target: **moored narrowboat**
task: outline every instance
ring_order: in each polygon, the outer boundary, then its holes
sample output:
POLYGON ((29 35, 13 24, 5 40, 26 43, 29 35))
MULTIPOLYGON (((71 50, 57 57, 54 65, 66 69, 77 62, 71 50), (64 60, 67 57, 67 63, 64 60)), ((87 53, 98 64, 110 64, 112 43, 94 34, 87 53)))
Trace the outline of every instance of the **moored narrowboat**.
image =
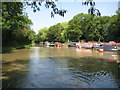
POLYGON ((67 46, 70 47, 76 47, 76 42, 72 42, 67 46))
MULTIPOLYGON (((120 48, 120 43, 116 43, 112 41, 113 42, 105 43, 103 45, 103 51, 112 51, 115 52, 120 50, 117 48, 120 48)), ((101 50, 101 47, 99 47, 99 50, 101 50)))

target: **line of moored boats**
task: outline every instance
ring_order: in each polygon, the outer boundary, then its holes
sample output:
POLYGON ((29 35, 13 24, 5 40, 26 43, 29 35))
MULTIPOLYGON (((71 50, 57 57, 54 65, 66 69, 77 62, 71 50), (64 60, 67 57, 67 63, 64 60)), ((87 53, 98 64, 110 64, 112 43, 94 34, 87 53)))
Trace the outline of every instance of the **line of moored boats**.
MULTIPOLYGON (((117 43, 113 41, 108 42, 110 43, 89 43, 91 42, 85 43, 76 42, 72 42, 66 46, 70 47, 83 48, 90 49, 95 49, 99 51, 99 52, 110 51, 120 51, 120 43, 117 43)), ((58 42, 52 43, 54 42, 49 43, 51 42, 45 42, 44 45, 50 47, 61 47, 65 45, 66 44, 63 44, 58 42)))

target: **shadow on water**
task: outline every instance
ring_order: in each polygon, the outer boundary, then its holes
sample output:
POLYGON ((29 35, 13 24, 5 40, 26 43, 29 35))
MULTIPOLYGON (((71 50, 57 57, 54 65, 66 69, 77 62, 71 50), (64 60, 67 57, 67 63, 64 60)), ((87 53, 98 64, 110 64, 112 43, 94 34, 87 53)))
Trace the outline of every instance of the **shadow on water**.
POLYGON ((10 62, 6 61, 3 60, 2 65, 2 78, 1 76, 3 88, 10 88, 8 87, 16 88, 17 85, 18 87, 20 83, 21 85, 23 78, 25 78, 27 71, 27 66, 26 68, 27 64, 28 66, 29 60, 17 60, 13 62, 8 61, 10 62))
POLYGON ((31 60, 17 60, 13 63, 4 63, 3 66, 3 76, 7 76, 9 78, 3 78, 3 87, 6 88, 48 88, 106 88, 104 87, 111 88, 120 87, 120 75, 119 77, 120 70, 118 70, 118 68, 117 63, 113 62, 111 62, 109 63, 104 61, 104 59, 91 57, 73 58, 69 57, 46 57, 37 58, 35 57, 31 57, 31 60))

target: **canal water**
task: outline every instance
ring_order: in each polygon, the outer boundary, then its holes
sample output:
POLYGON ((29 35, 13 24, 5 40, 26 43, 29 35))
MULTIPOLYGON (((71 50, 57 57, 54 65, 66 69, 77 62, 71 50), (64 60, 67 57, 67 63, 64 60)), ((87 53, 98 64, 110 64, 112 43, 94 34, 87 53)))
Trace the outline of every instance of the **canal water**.
POLYGON ((3 54, 2 57, 2 71, 3 69, 1 80, 2 78, 2 84, 3 88, 120 88, 120 66, 116 61, 116 60, 120 61, 120 56, 118 53, 114 52, 105 52, 101 53, 95 50, 87 49, 83 49, 63 47, 59 48, 55 47, 32 47, 28 49, 22 49, 14 51, 10 53, 3 54))

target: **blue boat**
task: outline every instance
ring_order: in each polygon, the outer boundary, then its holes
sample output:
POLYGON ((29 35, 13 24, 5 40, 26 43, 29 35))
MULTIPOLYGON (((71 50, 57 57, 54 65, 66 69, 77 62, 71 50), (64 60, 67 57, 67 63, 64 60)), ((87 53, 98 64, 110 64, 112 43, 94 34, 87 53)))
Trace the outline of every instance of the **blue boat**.
POLYGON ((103 51, 112 51, 115 52, 120 50, 117 48, 120 48, 120 44, 113 42, 108 42, 110 43, 106 43, 99 47, 99 50, 103 49, 103 51))

